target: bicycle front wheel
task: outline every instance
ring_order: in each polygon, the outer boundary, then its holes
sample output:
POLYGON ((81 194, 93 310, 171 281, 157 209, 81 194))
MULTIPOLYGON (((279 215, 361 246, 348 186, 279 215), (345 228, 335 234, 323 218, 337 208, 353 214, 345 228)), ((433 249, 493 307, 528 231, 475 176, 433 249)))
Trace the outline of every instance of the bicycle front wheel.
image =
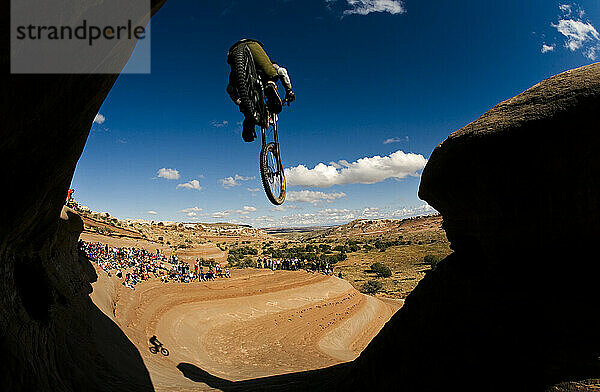
POLYGON ((165 347, 161 348, 161 353, 163 356, 167 356, 169 355, 169 351, 165 348, 163 348, 165 347))
POLYGON ((260 169, 263 186, 268 199, 275 205, 281 205, 285 199, 286 190, 284 170, 281 161, 278 149, 275 143, 271 142, 262 147, 260 157, 260 169))

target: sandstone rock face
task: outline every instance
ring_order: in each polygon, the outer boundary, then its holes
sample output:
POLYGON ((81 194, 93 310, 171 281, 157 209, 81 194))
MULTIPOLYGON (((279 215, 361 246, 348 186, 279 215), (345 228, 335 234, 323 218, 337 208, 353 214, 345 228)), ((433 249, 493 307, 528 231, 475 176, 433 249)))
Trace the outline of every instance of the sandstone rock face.
POLYGON ((419 195, 443 215, 446 231, 455 252, 422 280, 399 311, 353 365, 357 377, 350 377, 350 386, 362 382, 402 390, 558 390, 584 386, 586 379, 600 378, 600 315, 597 311, 600 295, 598 280, 600 270, 595 249, 600 233, 600 126, 598 112, 600 108, 600 64, 594 64, 555 76, 496 106, 477 120, 451 135, 435 149, 423 173, 419 195))
MULTIPOLYGON (((0 389, 29 391, 138 390, 153 390, 150 378, 137 350, 117 326, 92 303, 88 295, 96 275, 90 262, 77 253, 77 239, 83 227, 81 219, 71 211, 63 208, 66 193, 95 116, 118 75, 9 75, 10 45, 5 43, 0 61, 7 80, 2 90, 2 137, 0 141, 0 153, 4 167, 3 190, 8 201, 0 211, 0 364, 0 389)), ((113 61, 117 58, 127 58, 133 47, 121 48, 109 52, 103 61, 113 61)), ((8 41, 10 21, 10 2, 5 2, 1 18, 8 41)), ((152 4, 152 14, 159 9, 164 0, 154 0, 152 4)))
POLYGON ((536 85, 525 92, 496 106, 477 120, 451 135, 435 149, 423 173, 419 195, 443 214, 447 233, 455 247, 460 247, 463 240, 476 239, 491 256, 504 251, 511 245, 502 243, 498 236, 512 241, 549 244, 567 237, 595 236, 600 228, 598 198, 598 146, 600 126, 598 119, 600 84, 600 63, 565 72, 536 85))

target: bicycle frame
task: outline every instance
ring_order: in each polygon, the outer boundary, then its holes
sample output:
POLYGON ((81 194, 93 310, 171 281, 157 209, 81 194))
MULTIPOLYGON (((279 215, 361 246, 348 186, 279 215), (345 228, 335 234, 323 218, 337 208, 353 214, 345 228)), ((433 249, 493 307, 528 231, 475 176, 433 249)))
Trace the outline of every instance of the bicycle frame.
MULTIPOLYGON (((278 115, 270 111, 267 100, 264 93, 265 86, 264 82, 264 76, 257 72, 253 61, 251 52, 245 47, 246 55, 246 62, 244 66, 247 75, 243 81, 247 87, 247 91, 250 101, 248 105, 255 122, 261 128, 262 144, 260 155, 260 168, 262 183, 268 198, 273 204, 278 205, 282 204, 285 199, 285 175, 280 153, 277 127, 278 115), (271 127, 273 133, 272 137, 273 141, 268 141, 271 127), (246 78, 249 74, 250 78, 246 78)), ((285 100, 283 103, 290 105, 285 100)))
POLYGON ((278 149, 279 146, 278 142, 277 123, 277 116, 276 114, 272 114, 269 118, 267 125, 267 127, 262 127, 261 125, 262 141, 262 146, 265 146, 267 144, 267 140, 266 131, 267 131, 269 126, 273 126, 273 132, 274 142, 276 145, 278 149))
POLYGON ((265 117, 261 119, 263 124, 261 124, 262 146, 264 147, 267 143, 267 131, 272 125, 273 129, 273 137, 277 152, 279 157, 279 147, 277 127, 278 115, 270 112, 267 105, 265 101, 264 90, 262 80, 259 80, 260 87, 261 115, 265 117))

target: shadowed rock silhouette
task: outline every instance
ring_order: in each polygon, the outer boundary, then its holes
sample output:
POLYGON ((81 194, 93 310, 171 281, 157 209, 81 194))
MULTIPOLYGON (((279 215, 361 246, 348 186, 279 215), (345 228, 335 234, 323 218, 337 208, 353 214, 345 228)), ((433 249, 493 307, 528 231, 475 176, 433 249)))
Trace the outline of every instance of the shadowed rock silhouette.
POLYGON ((211 387, 227 392, 234 391, 261 391, 265 390, 276 391, 337 390, 341 379, 346 375, 350 368, 348 363, 337 365, 331 367, 302 372, 291 373, 240 381, 230 381, 214 376, 192 364, 186 363, 181 363, 176 366, 185 377, 193 381, 206 384, 211 387))
MULTIPOLYGON (((118 74, 88 75, 40 75, 10 74, 10 43, 4 42, 0 62, 7 81, 2 89, 1 112, 3 127, 0 149, 4 168, 3 189, 10 200, 0 211, 0 364, 0 384, 3 391, 87 391, 100 390, 139 391, 154 390, 149 375, 138 351, 116 324, 102 313, 90 300, 91 284, 97 278, 89 260, 78 253, 77 240, 83 228, 81 218, 72 211, 63 207, 67 190, 97 111, 117 78, 118 74)), ((128 47, 109 48, 102 61, 124 65, 133 49, 133 43, 128 47)), ((5 2, 1 18, 6 42, 10 36, 10 2, 5 2)), ((66 13, 74 8, 96 7, 97 3, 64 1, 65 8, 57 11, 66 13)), ((164 0, 154 0, 152 4, 152 14, 159 9, 164 0)))

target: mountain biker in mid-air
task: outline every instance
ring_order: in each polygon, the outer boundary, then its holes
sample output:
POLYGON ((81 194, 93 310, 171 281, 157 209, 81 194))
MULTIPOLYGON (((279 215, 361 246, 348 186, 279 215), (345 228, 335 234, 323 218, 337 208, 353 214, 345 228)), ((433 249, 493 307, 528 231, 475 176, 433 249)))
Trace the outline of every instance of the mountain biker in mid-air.
MULTIPOLYGON (((229 78, 229 83, 227 87, 227 91, 231 99, 239 106, 241 103, 237 89, 236 82, 232 78, 233 72, 233 63, 231 57, 234 48, 242 44, 248 47, 252 55, 257 73, 259 73, 262 80, 265 86, 264 91, 270 111, 276 114, 281 112, 283 103, 278 93, 276 82, 280 79, 286 92, 285 101, 290 102, 294 101, 295 95, 292 90, 291 80, 286 69, 271 61, 263 48, 263 44, 257 40, 251 39, 242 39, 234 44, 228 51, 227 61, 232 68, 229 78)), ((256 139, 255 126, 255 120, 246 116, 244 117, 242 137, 245 142, 251 142, 256 139)))

